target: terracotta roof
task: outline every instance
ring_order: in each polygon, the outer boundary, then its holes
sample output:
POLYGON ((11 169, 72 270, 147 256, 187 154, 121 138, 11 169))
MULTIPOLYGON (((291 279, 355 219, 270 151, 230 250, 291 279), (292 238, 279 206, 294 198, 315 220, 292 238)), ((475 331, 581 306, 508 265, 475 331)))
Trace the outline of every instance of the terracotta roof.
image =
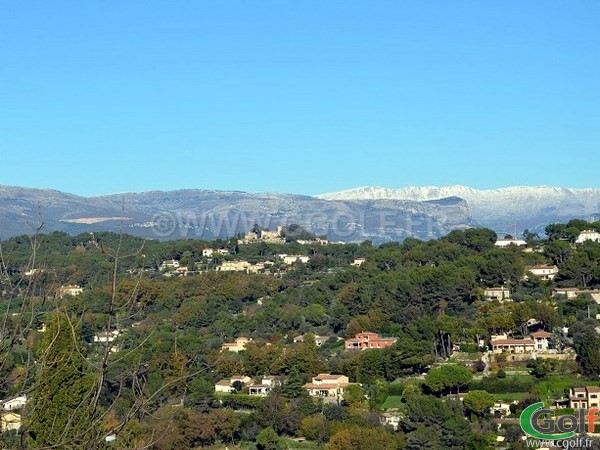
POLYGON ((536 338, 553 337, 553 333, 548 332, 541 330, 542 331, 538 331, 531 333, 531 336, 536 338))
POLYGON ((231 383, 230 380, 221 380, 217 382, 216 385, 223 386, 227 386, 229 387, 231 383))
POLYGON ((340 388, 349 386, 348 385, 348 383, 324 384, 318 384, 308 383, 304 385, 305 390, 306 389, 321 390, 331 390, 340 388))

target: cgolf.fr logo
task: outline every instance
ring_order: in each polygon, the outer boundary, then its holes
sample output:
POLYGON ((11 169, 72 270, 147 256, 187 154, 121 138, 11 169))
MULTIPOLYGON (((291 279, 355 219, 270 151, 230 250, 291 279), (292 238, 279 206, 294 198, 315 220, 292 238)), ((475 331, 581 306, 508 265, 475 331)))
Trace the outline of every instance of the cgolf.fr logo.
POLYGON ((554 418, 555 411, 550 409, 544 408, 542 401, 528 406, 522 413, 520 417, 520 426, 525 433, 534 438, 541 440, 550 441, 570 439, 577 433, 594 433, 595 420, 599 418, 600 408, 591 408, 587 411, 583 409, 577 409, 575 415, 564 415, 554 418))

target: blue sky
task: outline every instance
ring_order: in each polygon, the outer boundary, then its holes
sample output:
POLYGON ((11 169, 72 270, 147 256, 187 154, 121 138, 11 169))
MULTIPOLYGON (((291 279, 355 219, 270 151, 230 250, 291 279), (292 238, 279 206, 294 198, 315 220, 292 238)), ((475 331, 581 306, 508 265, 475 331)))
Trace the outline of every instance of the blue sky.
POLYGON ((0 17, 0 184, 52 188, 85 195, 158 189, 195 188, 312 194, 366 185, 388 186, 465 184, 477 188, 541 184, 577 187, 599 187, 600 147, 600 3, 596 1, 416 1, 299 0, 141 1, 95 2, 59 1, 4 2, 0 17))

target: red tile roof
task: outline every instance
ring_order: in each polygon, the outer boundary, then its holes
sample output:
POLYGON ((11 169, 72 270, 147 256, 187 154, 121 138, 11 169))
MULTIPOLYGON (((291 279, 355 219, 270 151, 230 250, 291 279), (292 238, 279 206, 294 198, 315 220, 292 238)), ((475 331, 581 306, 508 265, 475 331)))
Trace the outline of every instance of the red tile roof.
POLYGON ((538 331, 531 333, 531 336, 535 338, 544 338, 553 337, 553 333, 548 332, 541 330, 539 331, 538 331))

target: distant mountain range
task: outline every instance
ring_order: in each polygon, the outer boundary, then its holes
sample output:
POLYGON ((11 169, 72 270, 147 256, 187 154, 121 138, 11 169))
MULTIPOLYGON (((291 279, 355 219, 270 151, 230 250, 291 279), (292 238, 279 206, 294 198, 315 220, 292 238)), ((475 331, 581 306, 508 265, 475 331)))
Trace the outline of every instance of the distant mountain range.
POLYGON ((228 237, 247 232, 255 223, 273 230, 279 225, 299 224, 319 235, 327 235, 330 240, 349 241, 362 241, 368 239, 377 242, 400 240, 410 236, 426 239, 442 236, 452 230, 473 225, 466 202, 458 198, 447 198, 428 201, 396 200, 326 200, 308 196, 285 194, 254 194, 230 191, 186 190, 166 192, 158 191, 91 197, 83 197, 52 190, 0 186, 0 238, 33 233, 43 221, 43 232, 59 230, 74 234, 83 232, 123 230, 127 233, 150 238, 169 239, 196 238, 212 239, 228 237))
POLYGON ((573 189, 546 187, 514 187, 492 190, 477 190, 462 186, 439 187, 411 187, 400 189, 365 187, 313 197, 289 194, 256 194, 232 191, 190 190, 142 192, 92 197, 84 197, 53 190, 0 186, 0 238, 32 233, 43 223, 42 232, 61 231, 72 233, 124 230, 128 234, 161 239, 203 238, 209 239, 230 237, 248 231, 255 223, 270 229, 280 225, 299 224, 319 235, 327 235, 330 240, 349 241, 371 240, 377 243, 393 240, 402 240, 408 236, 424 239, 439 237, 454 229, 463 229, 470 226, 487 226, 500 233, 514 233, 515 223, 519 234, 526 228, 541 231, 547 223, 568 221, 573 218, 596 219, 600 216, 600 189, 573 189))
POLYGON ((594 221, 600 217, 600 189, 578 189, 543 186, 525 187, 521 186, 487 190, 478 190, 463 186, 457 185, 446 187, 410 187, 395 189, 380 187, 364 187, 316 196, 319 198, 331 200, 399 200, 410 199, 414 201, 428 201, 450 197, 457 197, 466 200, 473 221, 480 226, 488 227, 502 234, 506 233, 513 234, 516 225, 518 235, 525 229, 542 232, 547 223, 566 222, 574 218, 579 218, 594 221))

